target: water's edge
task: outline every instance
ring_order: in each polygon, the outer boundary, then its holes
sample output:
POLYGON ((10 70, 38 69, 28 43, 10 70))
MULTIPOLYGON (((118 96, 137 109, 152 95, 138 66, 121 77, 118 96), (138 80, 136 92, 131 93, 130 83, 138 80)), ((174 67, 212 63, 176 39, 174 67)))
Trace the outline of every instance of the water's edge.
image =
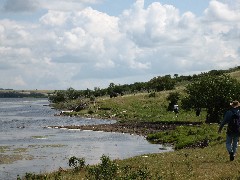
POLYGON ((65 126, 72 125, 76 126, 87 125, 92 125, 112 123, 115 121, 113 121, 98 119, 90 119, 75 117, 61 117, 53 116, 57 111, 46 105, 48 103, 47 99, 40 99, 23 98, 19 99, 0 99, 0 179, 16 179, 18 174, 21 176, 28 172, 38 173, 45 172, 50 172, 56 170, 60 167, 64 168, 68 168, 68 159, 73 156, 85 158, 87 164, 95 164, 99 162, 101 156, 104 154, 108 156, 112 159, 122 159, 144 154, 165 152, 173 150, 169 147, 163 147, 162 145, 149 143, 143 136, 134 135, 122 133, 95 131, 71 130, 63 128, 44 128, 51 126, 65 126))

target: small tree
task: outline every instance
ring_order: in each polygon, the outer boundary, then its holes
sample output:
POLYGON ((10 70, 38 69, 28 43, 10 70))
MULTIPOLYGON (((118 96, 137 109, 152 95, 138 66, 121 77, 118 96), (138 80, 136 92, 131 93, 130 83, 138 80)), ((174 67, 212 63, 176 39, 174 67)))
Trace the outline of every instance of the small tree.
POLYGON ((186 87, 186 91, 188 95, 185 99, 182 100, 182 104, 184 108, 206 108, 207 112, 206 122, 209 123, 215 122, 219 123, 222 118, 224 113, 229 107, 230 100, 231 101, 240 98, 239 89, 240 91, 240 84, 237 80, 232 78, 228 75, 213 76, 209 75, 204 75, 206 76, 203 76, 198 80, 190 84, 186 87))
POLYGON ((50 102, 55 103, 64 102, 66 100, 65 93, 65 92, 61 90, 58 90, 56 91, 52 94, 48 96, 50 97, 48 97, 50 102))

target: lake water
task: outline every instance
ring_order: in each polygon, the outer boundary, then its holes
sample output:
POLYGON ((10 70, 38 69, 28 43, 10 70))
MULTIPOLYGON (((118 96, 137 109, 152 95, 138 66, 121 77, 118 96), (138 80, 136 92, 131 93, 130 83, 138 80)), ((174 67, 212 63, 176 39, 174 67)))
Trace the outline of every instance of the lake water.
POLYGON ((21 176, 28 172, 35 173, 48 172, 56 170, 60 167, 64 168, 68 168, 68 159, 73 156, 86 159, 86 164, 95 164, 100 162, 100 158, 103 154, 108 156, 112 159, 122 159, 149 153, 157 153, 169 151, 173 150, 169 147, 164 147, 158 144, 151 144, 142 136, 118 133, 88 131, 45 128, 49 126, 70 125, 77 125, 100 124, 113 123, 116 121, 70 117, 55 116, 53 115, 59 112, 48 106, 49 103, 47 99, 21 98, 17 99, 7 98, 0 98, 0 179, 9 180, 16 179, 17 175, 21 176), (3 159, 9 159, 9 161, 3 161, 3 159))

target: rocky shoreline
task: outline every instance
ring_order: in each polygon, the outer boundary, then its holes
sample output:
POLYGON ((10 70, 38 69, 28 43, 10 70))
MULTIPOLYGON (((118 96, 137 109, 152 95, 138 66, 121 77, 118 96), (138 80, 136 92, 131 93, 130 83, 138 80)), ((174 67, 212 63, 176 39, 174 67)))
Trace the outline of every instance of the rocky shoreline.
POLYGON ((56 128, 64 128, 71 129, 90 130, 97 131, 112 132, 116 132, 133 134, 137 135, 146 136, 149 134, 159 132, 159 131, 172 130, 176 128, 176 126, 185 125, 198 125, 201 123, 194 123, 194 124, 187 122, 179 122, 175 123, 169 122, 126 122, 122 123, 118 122, 117 123, 111 124, 87 125, 77 126, 51 126, 49 127, 56 128))

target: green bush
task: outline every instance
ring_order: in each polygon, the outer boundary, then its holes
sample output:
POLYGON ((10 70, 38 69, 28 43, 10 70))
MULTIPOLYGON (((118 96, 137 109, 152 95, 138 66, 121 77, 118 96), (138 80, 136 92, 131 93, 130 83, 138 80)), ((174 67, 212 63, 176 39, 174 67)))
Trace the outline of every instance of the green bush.
POLYGON ((69 161, 69 167, 73 167, 75 171, 78 171, 85 167, 85 159, 83 158, 77 158, 74 156, 70 158, 69 161))
POLYGON ((108 156, 102 155, 101 159, 101 163, 99 165, 88 167, 88 173, 87 177, 88 179, 99 180, 112 180, 117 175, 118 167, 116 163, 112 162, 108 156))
POLYGON ((150 92, 152 93, 149 93, 148 97, 151 98, 152 97, 156 97, 156 93, 154 92, 150 92))

